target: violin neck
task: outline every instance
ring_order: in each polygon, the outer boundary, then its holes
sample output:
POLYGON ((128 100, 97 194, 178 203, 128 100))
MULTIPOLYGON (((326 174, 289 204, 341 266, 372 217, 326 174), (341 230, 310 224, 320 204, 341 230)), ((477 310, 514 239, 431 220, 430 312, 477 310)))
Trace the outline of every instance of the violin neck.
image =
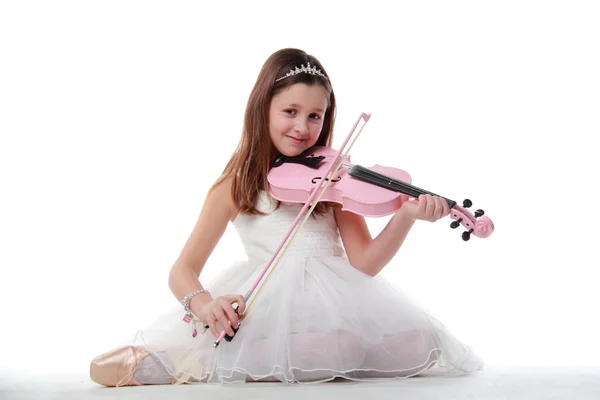
POLYGON ((429 194, 443 198, 447 202, 450 209, 456 205, 456 201, 448 199, 444 197, 428 191, 395 179, 387 176, 376 171, 358 165, 354 165, 349 170, 348 174, 353 177, 362 181, 370 183, 387 189, 405 194, 412 197, 417 198, 423 194, 429 194))

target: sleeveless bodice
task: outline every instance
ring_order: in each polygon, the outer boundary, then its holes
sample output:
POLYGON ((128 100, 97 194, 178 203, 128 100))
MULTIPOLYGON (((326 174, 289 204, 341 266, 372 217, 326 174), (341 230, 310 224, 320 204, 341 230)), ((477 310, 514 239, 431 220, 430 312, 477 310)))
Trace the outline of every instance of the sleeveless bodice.
MULTIPOLYGON (((276 201, 271 199, 264 191, 257 198, 257 209, 269 215, 252 215, 238 214, 234 220, 233 224, 239 235, 249 259, 267 261, 275 251, 292 225, 304 205, 298 204, 283 203, 276 209, 276 201)), ((344 252, 341 243, 333 211, 329 209, 322 217, 314 213, 310 216, 287 249, 285 254, 302 257, 343 256, 344 252)))

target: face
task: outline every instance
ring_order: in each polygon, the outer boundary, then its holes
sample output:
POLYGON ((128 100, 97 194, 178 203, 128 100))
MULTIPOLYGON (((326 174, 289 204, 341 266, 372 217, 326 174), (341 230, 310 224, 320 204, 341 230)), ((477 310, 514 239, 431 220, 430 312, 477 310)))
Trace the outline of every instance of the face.
POLYGON ((318 138, 321 131, 328 102, 328 97, 326 89, 319 85, 294 84, 275 95, 272 99, 269 116, 269 128, 271 140, 279 152, 287 156, 296 156, 314 145, 318 138))

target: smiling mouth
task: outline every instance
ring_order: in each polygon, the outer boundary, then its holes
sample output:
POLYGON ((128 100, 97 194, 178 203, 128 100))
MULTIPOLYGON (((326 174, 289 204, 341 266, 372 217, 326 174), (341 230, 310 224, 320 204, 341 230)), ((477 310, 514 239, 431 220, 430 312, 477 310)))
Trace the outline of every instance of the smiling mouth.
POLYGON ((301 139, 290 136, 285 135, 287 136, 286 137, 290 139, 295 143, 301 143, 305 141, 307 139, 301 139))

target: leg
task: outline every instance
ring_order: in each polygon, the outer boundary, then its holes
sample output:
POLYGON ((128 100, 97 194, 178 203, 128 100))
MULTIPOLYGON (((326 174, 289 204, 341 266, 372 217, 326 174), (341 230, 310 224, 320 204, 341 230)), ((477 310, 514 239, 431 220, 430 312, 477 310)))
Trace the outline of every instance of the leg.
POLYGON ((332 379, 337 376, 342 375, 359 367, 367 355, 359 337, 350 332, 340 330, 329 334, 319 333, 312 333, 292 335, 292 355, 291 362, 295 380, 305 382, 328 379, 332 379))
MULTIPOLYGON (((365 357, 365 352, 358 337, 348 331, 334 331, 329 334, 321 333, 295 333, 290 336, 289 353, 286 361, 287 365, 279 366, 290 370, 276 374, 277 375, 258 379, 246 378, 246 382, 277 382, 289 380, 304 382, 330 380, 360 366, 365 357)), ((269 340, 267 339, 256 343, 258 354, 268 354, 270 345, 269 340)))
POLYGON ((357 378, 380 378, 409 377, 414 376, 434 366, 441 354, 441 350, 436 337, 433 333, 423 330, 415 330, 399 335, 385 337, 380 345, 369 350, 362 366, 363 371, 357 371, 357 378))

